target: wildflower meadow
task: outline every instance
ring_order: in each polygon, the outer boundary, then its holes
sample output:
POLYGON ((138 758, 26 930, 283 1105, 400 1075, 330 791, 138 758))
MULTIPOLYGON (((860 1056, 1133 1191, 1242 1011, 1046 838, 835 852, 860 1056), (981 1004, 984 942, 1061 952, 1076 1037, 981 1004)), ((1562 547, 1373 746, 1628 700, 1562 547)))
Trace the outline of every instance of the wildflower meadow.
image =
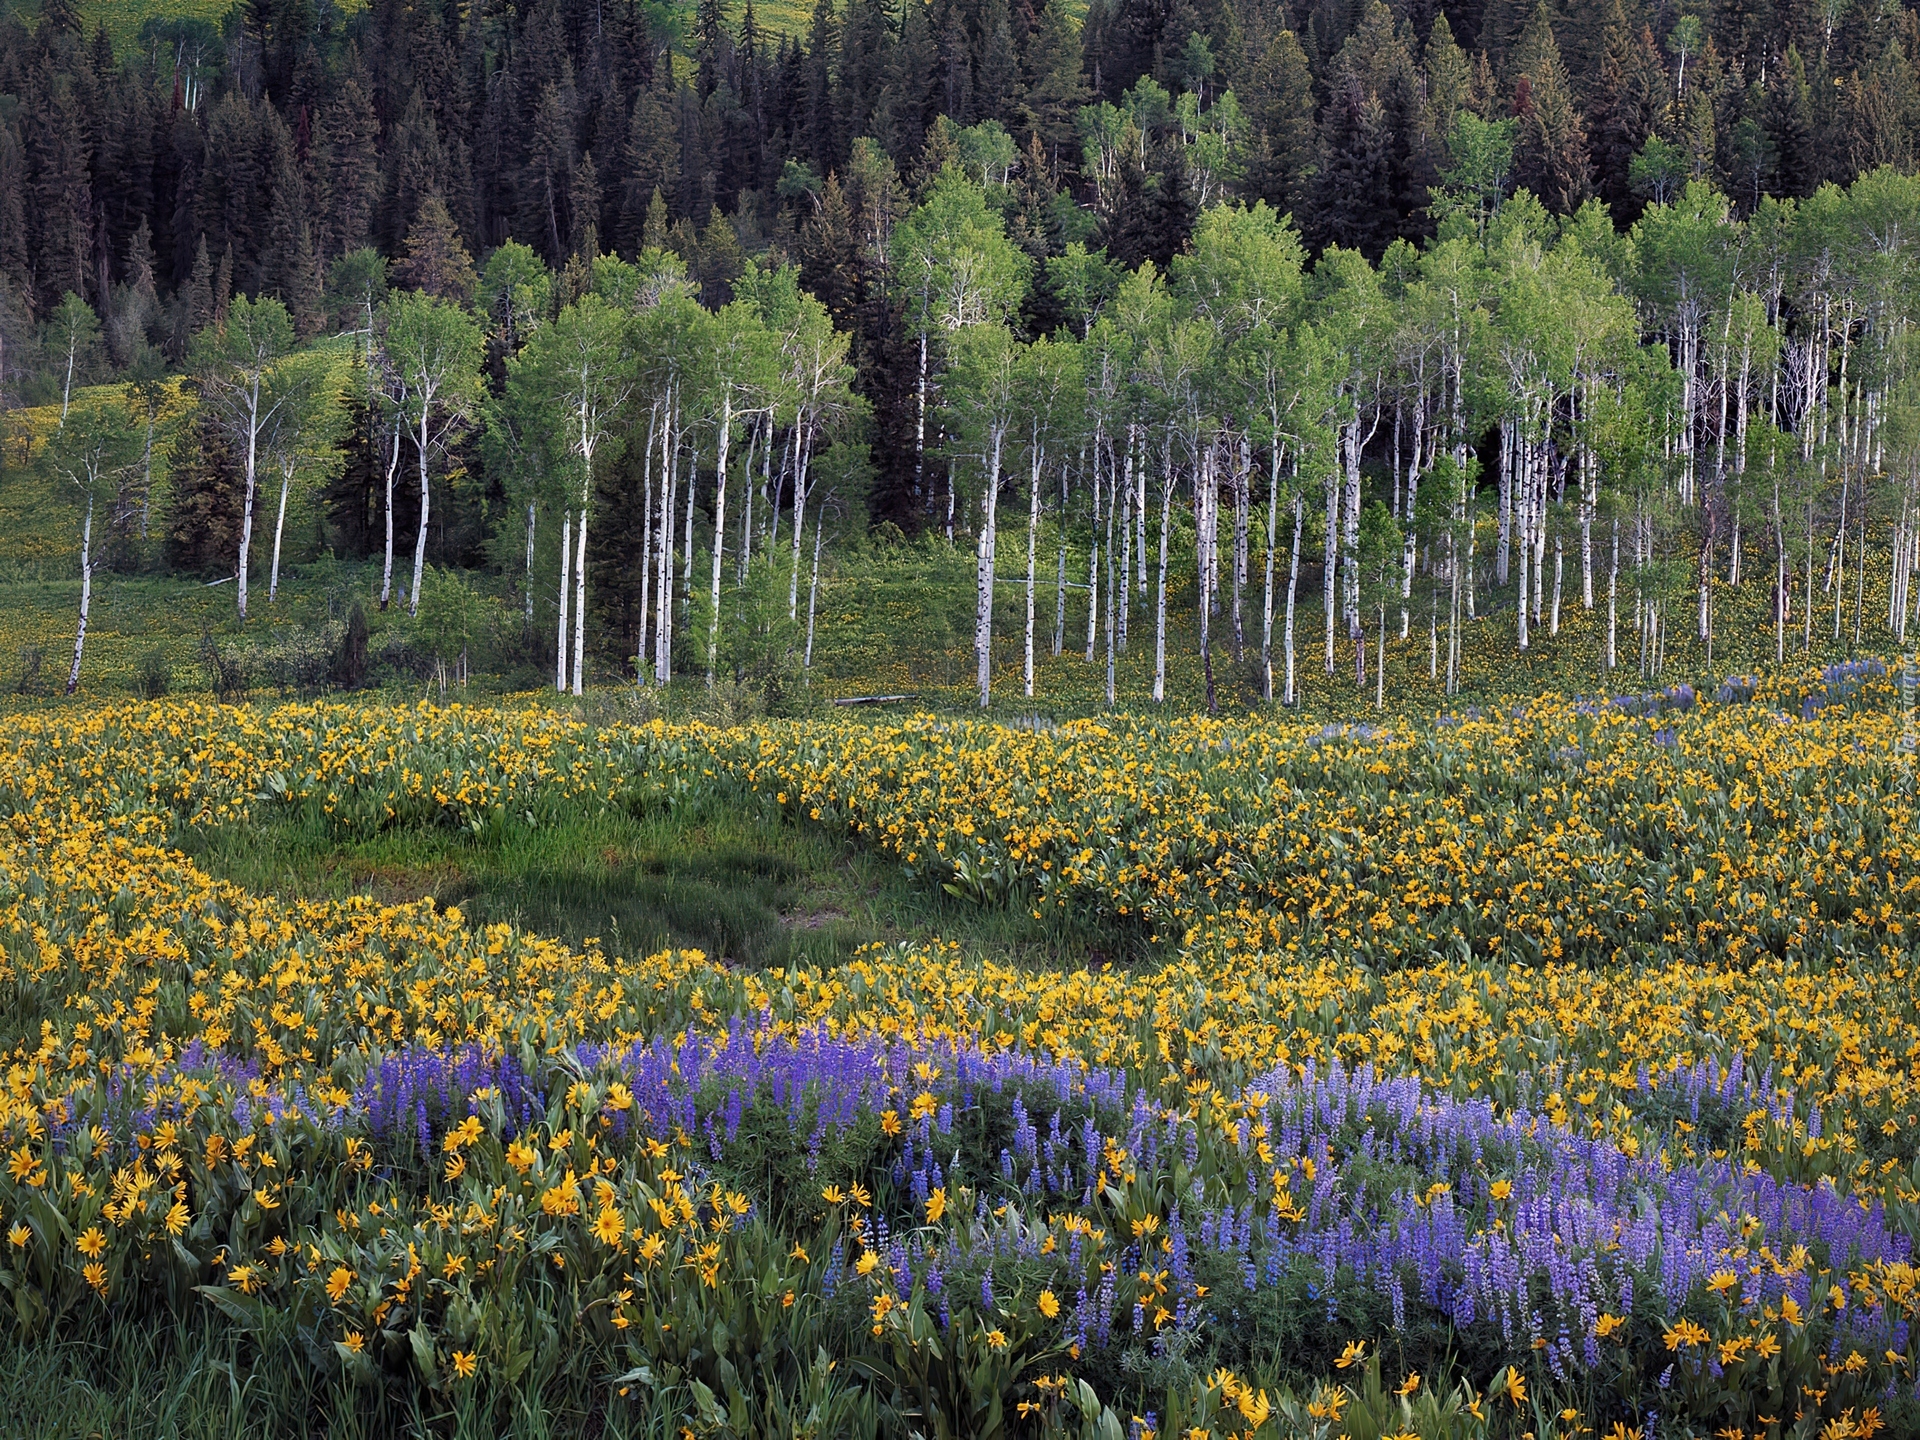
POLYGON ((1920 1017, 1911 934, 1920 912, 1912 721, 1897 677, 1876 661, 1645 694, 1536 698, 1338 725, 1292 718, 1079 721, 1014 727, 942 718, 604 725, 552 709, 159 703, 20 713, 0 722, 1 1292, 14 1358, 67 1337, 181 1333, 217 1350, 241 1409, 316 1433, 1205 1437, 1824 1437, 1920 1434, 1914 1326, 1920 1315, 1920 1017), (336 837, 528 835, 586 813, 693 814, 720 802, 865 847, 929 890, 1079 941, 1071 960, 1036 965, 953 939, 890 940, 837 963, 757 967, 720 953, 630 953, 615 934, 571 944, 442 905, 255 894, 190 859, 196 837, 299 823, 336 837))

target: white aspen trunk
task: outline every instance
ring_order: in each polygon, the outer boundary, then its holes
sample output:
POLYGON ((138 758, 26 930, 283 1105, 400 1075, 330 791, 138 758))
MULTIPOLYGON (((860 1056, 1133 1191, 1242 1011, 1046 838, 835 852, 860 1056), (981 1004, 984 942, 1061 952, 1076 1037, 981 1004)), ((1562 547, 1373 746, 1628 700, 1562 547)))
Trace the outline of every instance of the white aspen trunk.
MULTIPOLYGON (((1090 664, 1094 662, 1100 609, 1100 580, 1102 497, 1100 470, 1100 442, 1096 435, 1091 491, 1091 522, 1088 555, 1088 588, 1089 602, 1085 654, 1085 662, 1090 664)), ((1110 493, 1107 505, 1109 540, 1112 528, 1111 518, 1112 498, 1110 493)), ((1111 606, 1112 596, 1107 597, 1109 609, 1108 624, 1112 625, 1111 606)), ((1108 467, 1111 478, 1111 457, 1109 453, 1108 467)), ((1109 493, 1112 486, 1110 477, 1108 486, 1109 493)))
POLYGON ((731 393, 729 389, 723 393, 723 408, 717 443, 715 510, 711 564, 710 599, 711 609, 707 655, 706 678, 709 689, 715 685, 717 677, 718 638, 721 609, 721 596, 731 420, 731 393))
POLYGON ((1448 534, 1449 601, 1449 635, 1447 671, 1445 691, 1449 696, 1457 692, 1460 643, 1463 580, 1461 559, 1458 554, 1455 536, 1448 534))
MULTIPOLYGON (((1108 461, 1109 479, 1106 511, 1105 582, 1104 590, 1106 613, 1106 660, 1105 697, 1109 709, 1116 703, 1116 645, 1117 613, 1124 615, 1127 596, 1125 589, 1126 568, 1124 562, 1119 566, 1120 592, 1116 598, 1116 567, 1114 551, 1115 511, 1114 478, 1111 453, 1109 449, 1108 461)), ((1123 514, 1119 531, 1119 544, 1124 556, 1131 553, 1129 534, 1123 514)))
POLYGON ((997 537, 997 496, 1001 472, 1003 434, 997 423, 992 433, 989 466, 982 498, 982 524, 977 548, 976 653, 978 703, 983 710, 990 703, 992 670, 992 635, 997 537))
POLYGON ((563 526, 560 549, 560 564, 558 594, 558 620, 556 662, 556 692, 564 694, 568 689, 569 636, 570 602, 571 598, 570 573, 572 558, 572 518, 571 509, 563 510, 563 526))
POLYGON ((761 427, 755 426, 750 432, 748 450, 743 471, 742 504, 739 549, 736 559, 736 587, 744 588, 748 579, 752 542, 753 488, 753 464, 761 427))
MULTIPOLYGON (((1135 487, 1130 491, 1127 503, 1133 513, 1137 542, 1134 562, 1135 594, 1144 599, 1148 593, 1148 466, 1145 455, 1147 444, 1145 430, 1143 426, 1136 431, 1130 430, 1130 439, 1137 432, 1142 453, 1140 462, 1135 469, 1135 487)), ((1123 649, 1127 633, 1126 607, 1123 601, 1120 635, 1123 649)))
POLYGON ((635 656, 636 668, 636 683, 643 683, 651 667, 649 622, 654 568, 653 553, 653 519, 654 499, 653 458, 655 430, 659 419, 659 405, 657 400, 650 409, 642 460, 643 502, 642 512, 641 583, 635 656))
POLYGON ((690 628, 694 622, 691 612, 691 589, 694 560, 694 530, 697 495, 698 458, 690 453, 688 467, 684 533, 682 547, 681 599, 687 611, 687 617, 690 628))
POLYGON ((77 335, 70 331, 69 345, 63 381, 61 410, 59 428, 63 429, 69 413, 71 394, 77 359, 77 335))
MULTIPOLYGON (((1357 633, 1361 622, 1359 558, 1359 537, 1361 482, 1361 454, 1370 435, 1361 435, 1359 419, 1357 415, 1344 438, 1343 453, 1345 472, 1345 490, 1341 558, 1343 615, 1350 633, 1357 633)), ((1375 429, 1380 418, 1376 410, 1375 429)))
POLYGON ((1249 443, 1243 436, 1239 443, 1233 483, 1235 512, 1234 519, 1234 550, 1232 594, 1233 658, 1236 664, 1243 662, 1245 646, 1243 614, 1243 593, 1246 585, 1249 553, 1250 476, 1251 458, 1249 443))
POLYGON ((1290 706, 1297 704, 1295 649, 1296 602, 1303 530, 1304 498, 1296 488, 1293 500, 1293 529, 1284 620, 1285 703, 1290 706))
MULTIPOLYGON (((1583 608, 1590 612, 1594 607, 1592 528, 1597 509, 1598 465, 1583 423, 1577 440, 1580 488, 1580 534, 1583 608)), ((1582 402, 1581 420, 1590 419, 1593 379, 1587 378, 1584 388, 1576 388, 1576 393, 1582 402)))
POLYGON ((1155 674, 1152 696, 1155 703, 1163 703, 1165 696, 1165 668, 1168 560, 1174 480, 1172 450, 1172 437, 1168 436, 1163 442, 1163 496, 1161 515, 1156 606, 1156 631, 1155 674))
POLYGON ((1335 618, 1337 603, 1339 528, 1339 515, 1341 500, 1340 477, 1338 468, 1328 470, 1324 483, 1325 531, 1322 590, 1325 627, 1325 668, 1328 675, 1335 674, 1335 618))
MULTIPOLYGON (((1052 646, 1052 657, 1059 658, 1063 652, 1066 615, 1067 518, 1069 513, 1070 491, 1067 467, 1063 464, 1061 470, 1061 505, 1059 513, 1059 534, 1057 550, 1056 607, 1052 646)), ((1080 458, 1080 469, 1085 470, 1085 451, 1083 446, 1080 458)))
POLYGON ((1384 686, 1386 667, 1386 605, 1379 606, 1378 625, 1378 647, 1375 662, 1376 690, 1376 709, 1384 709, 1384 686))
POLYGON ((586 613, 586 567, 588 520, 588 508, 583 502, 576 539, 574 613, 572 693, 578 695, 583 693, 585 617, 586 613))
POLYGON ((1564 539, 1556 533, 1554 541, 1554 573, 1552 591, 1549 631, 1550 636, 1557 636, 1560 624, 1563 570, 1564 566, 1564 539))
POLYGON ((927 398, 929 366, 928 345, 928 332, 923 328, 919 335, 919 359, 916 395, 915 504, 930 506, 924 472, 927 398))
POLYGON ((655 684, 661 686, 668 684, 671 677, 671 645, 673 614, 672 567, 675 509, 679 446, 677 419, 677 389, 670 387, 662 428, 662 455, 663 471, 660 491, 661 503, 659 523, 656 529, 658 564, 655 603, 655 684))
POLYGON ((291 474, 283 470, 283 481, 279 497, 272 549, 270 572, 269 601, 270 605, 277 602, 277 586, 282 548, 283 533, 291 482, 291 474))
POLYGON ((1606 669, 1610 673, 1617 667, 1617 628, 1618 606, 1617 600, 1619 565, 1619 522, 1615 517, 1612 528, 1612 551, 1608 582, 1608 624, 1606 642, 1606 669))
POLYGON ((75 646, 65 689, 67 695, 75 694, 79 683, 84 646, 90 615, 91 583, 93 566, 91 555, 91 531, 94 509, 94 497, 90 486, 82 533, 81 565, 82 581, 75 646))
POLYGON ((802 668, 810 672, 816 632, 817 597, 819 586, 820 562, 824 529, 824 511, 815 519, 815 539, 813 547, 811 573, 808 595, 806 637, 802 668))
POLYGON ((140 533, 142 540, 148 539, 153 488, 152 473, 153 440, 156 423, 156 405, 147 403, 142 463, 143 473, 143 484, 140 525, 140 533))
MULTIPOLYGON (((780 504, 786 481, 794 462, 794 454, 802 424, 803 415, 796 412, 795 423, 789 429, 786 445, 783 447, 781 468, 773 478, 767 525, 767 553, 770 564, 777 545, 780 520, 780 504)), ((791 606, 789 618, 795 618, 791 606)), ((763 475, 763 489, 767 482, 763 475)))
POLYGON ((428 532, 430 495, 428 471, 430 399, 423 396, 419 438, 418 473, 420 488, 420 513, 416 542, 411 591, 409 595, 409 615, 417 615, 424 564, 424 558, 428 532))
POLYGON ((1116 479, 1110 440, 1108 448, 1108 483, 1107 504, 1110 515, 1106 540, 1108 563, 1111 568, 1115 557, 1114 527, 1111 515, 1118 508, 1118 565, 1119 585, 1112 619, 1118 651, 1125 654, 1128 644, 1135 580, 1144 585, 1144 551, 1137 565, 1132 537, 1144 512, 1145 460, 1138 465, 1139 491, 1137 503, 1135 488, 1136 467, 1134 457, 1137 426, 1128 429, 1124 480, 1116 494, 1116 479))
POLYGON ((801 427, 801 413, 796 410, 791 426, 787 426, 787 444, 780 452, 780 472, 774 472, 774 416, 766 418, 766 445, 760 446, 760 509, 766 510, 766 569, 774 569, 774 541, 779 540, 775 533, 780 527, 780 493, 787 479, 787 464, 793 448, 793 433, 801 427))
POLYGON ((1192 499, 1195 519, 1197 602, 1200 652, 1204 669, 1210 669, 1210 617, 1213 610, 1214 556, 1216 541, 1213 518, 1217 501, 1217 478, 1214 468, 1215 449, 1211 446, 1195 457, 1192 499))
POLYGON ((1030 499, 1025 593, 1024 682, 1024 695, 1030 699, 1034 693, 1034 643, 1037 547, 1040 510, 1040 486, 1043 464, 1037 432, 1033 438, 1033 448, 1030 475, 1030 499))
POLYGON ((525 529, 525 564, 524 605, 525 623, 531 628, 534 616, 533 582, 535 554, 536 520, 537 512, 536 502, 530 500, 526 506, 525 529))
POLYGON ((1274 569, 1278 519, 1279 475, 1283 448, 1279 440, 1278 419, 1275 415, 1272 448, 1263 577, 1261 666, 1262 672, 1262 698, 1269 703, 1274 700, 1272 646, 1274 610, 1274 569))
POLYGON ((260 400, 259 390, 260 382, 256 377, 251 389, 244 477, 244 502, 237 571, 237 602, 239 618, 244 621, 247 615, 250 558, 257 479, 257 444, 261 423, 259 412, 260 400))
MULTIPOLYGON (((379 609, 384 612, 390 605, 395 548, 394 493, 401 450, 402 430, 396 415, 394 426, 392 451, 386 468, 384 484, 384 506, 385 530, 384 553, 379 609)), ((533 542, 529 533, 529 554, 533 542)))
POLYGON ((798 580, 806 503, 809 498, 809 480, 811 433, 810 428, 796 440, 794 468, 792 567, 790 577, 789 602, 789 619, 797 618, 798 580))
POLYGON ((1516 512, 1514 527, 1519 533, 1510 551, 1518 558, 1517 613, 1517 648, 1524 653, 1529 647, 1529 608, 1530 598, 1528 567, 1532 549, 1526 534, 1525 500, 1529 488, 1516 476, 1513 501, 1516 512))

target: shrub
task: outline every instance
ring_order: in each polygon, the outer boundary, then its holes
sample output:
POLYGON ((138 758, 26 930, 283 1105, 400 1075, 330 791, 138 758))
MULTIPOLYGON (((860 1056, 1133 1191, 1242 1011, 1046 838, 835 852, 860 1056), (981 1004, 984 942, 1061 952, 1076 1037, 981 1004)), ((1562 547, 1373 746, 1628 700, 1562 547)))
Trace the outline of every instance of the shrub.
POLYGON ((170 692, 173 678, 170 659, 162 648, 156 647, 146 651, 139 660, 134 677, 134 691, 141 699, 150 701, 164 697, 170 692))

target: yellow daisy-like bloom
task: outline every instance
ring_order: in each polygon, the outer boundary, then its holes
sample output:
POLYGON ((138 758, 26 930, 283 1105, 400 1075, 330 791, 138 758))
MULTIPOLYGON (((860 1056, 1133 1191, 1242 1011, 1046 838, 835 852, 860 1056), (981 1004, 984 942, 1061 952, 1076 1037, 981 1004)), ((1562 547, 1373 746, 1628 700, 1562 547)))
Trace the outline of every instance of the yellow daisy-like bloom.
POLYGON ((626 1231, 624 1217, 616 1210, 611 1208, 601 1209, 593 1224, 592 1232, 597 1240, 602 1244, 609 1247, 619 1244, 626 1231))
POLYGON ((8 1233, 9 1242, 16 1248, 24 1248, 29 1242, 32 1233, 28 1225, 15 1223, 10 1229, 8 1233))
POLYGON ((83 1268, 83 1278, 89 1286, 102 1295, 106 1294, 107 1284, 106 1271, 104 1265, 97 1261, 86 1264, 83 1268))
POLYGON ((470 1378, 477 1372, 477 1357, 475 1353, 455 1350, 452 1356, 453 1368, 456 1376, 463 1379, 470 1378))
POLYGON ((329 1276, 326 1286, 326 1292, 331 1303, 337 1305, 344 1297, 356 1277, 355 1272, 344 1266, 336 1266, 329 1276))
POLYGON ((1043 1289, 1038 1296, 1037 1305, 1042 1315, 1049 1320, 1057 1318, 1061 1308, 1058 1299, 1050 1289, 1043 1289))
POLYGON ((1363 1362, 1366 1355, 1366 1348, 1364 1342, 1354 1341, 1348 1343, 1334 1362, 1337 1368, 1347 1369, 1363 1362))
POLYGON ((105 1234, 96 1226, 92 1226, 82 1233, 76 1241, 76 1246, 82 1254, 91 1259, 97 1259, 105 1251, 107 1244, 105 1234))

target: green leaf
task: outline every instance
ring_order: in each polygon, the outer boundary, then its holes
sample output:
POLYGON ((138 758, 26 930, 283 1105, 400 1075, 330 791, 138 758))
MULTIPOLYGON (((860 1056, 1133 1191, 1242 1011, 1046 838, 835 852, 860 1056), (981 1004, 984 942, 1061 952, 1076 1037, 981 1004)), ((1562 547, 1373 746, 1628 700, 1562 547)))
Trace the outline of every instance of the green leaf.
POLYGON ((261 1329, 265 1319, 265 1306, 261 1298, 248 1296, 227 1286, 198 1285, 193 1289, 207 1298, 244 1330, 251 1331, 261 1329))

